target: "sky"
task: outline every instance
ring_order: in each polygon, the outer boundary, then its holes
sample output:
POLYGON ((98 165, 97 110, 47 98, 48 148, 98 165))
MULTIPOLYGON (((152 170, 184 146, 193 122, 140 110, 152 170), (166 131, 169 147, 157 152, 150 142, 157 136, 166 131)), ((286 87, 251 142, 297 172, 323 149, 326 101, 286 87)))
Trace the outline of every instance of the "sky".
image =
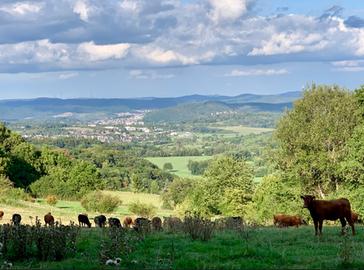
POLYGON ((222 95, 237 95, 245 93, 270 94, 301 90, 311 83, 337 84, 352 90, 364 83, 364 2, 360 0, 308 0, 302 1, 280 0, 65 0, 0 0, 0 99, 48 97, 65 98, 96 98, 165 97, 195 94, 222 95))

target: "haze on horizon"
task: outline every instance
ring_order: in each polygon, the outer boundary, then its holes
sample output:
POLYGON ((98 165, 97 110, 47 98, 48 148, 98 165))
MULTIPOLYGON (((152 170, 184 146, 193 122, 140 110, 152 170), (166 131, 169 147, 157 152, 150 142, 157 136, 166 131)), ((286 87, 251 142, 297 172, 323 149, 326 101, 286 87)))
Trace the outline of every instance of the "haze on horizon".
POLYGON ((3 0, 0 4, 1 21, 0 28, 0 99, 47 97, 67 98, 82 97, 87 98, 171 97, 195 94, 209 95, 270 94, 298 91, 311 82, 340 85, 352 89, 364 84, 364 4, 354 0, 341 1, 335 0, 312 1, 262 0, 114 0, 107 1, 88 0, 3 0))

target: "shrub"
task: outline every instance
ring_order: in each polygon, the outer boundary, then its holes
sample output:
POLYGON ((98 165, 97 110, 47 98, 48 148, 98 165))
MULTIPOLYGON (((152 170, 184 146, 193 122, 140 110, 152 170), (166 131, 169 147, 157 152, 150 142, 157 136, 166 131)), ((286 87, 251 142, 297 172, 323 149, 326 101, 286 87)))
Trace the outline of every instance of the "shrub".
POLYGON ((167 164, 166 162, 163 166, 163 170, 173 170, 173 166, 169 161, 167 164))
POLYGON ((110 213, 114 211, 122 202, 120 199, 114 196, 109 195, 105 194, 100 191, 95 191, 88 193, 81 201, 81 205, 88 211, 102 212, 106 213, 110 213))
POLYGON ((138 202, 134 202, 129 205, 129 211, 139 216, 146 217, 151 217, 155 215, 156 211, 156 207, 153 205, 144 203, 137 201, 138 202))
POLYGON ((46 200, 47 204, 48 204, 52 206, 56 205, 58 201, 57 197, 54 195, 48 195, 46 198, 46 200))
POLYGON ((214 223, 209 220, 210 219, 203 218, 198 215, 188 215, 185 217, 184 224, 184 228, 186 233, 189 234, 192 239, 192 240, 196 240, 207 241, 211 239, 214 229, 214 223))

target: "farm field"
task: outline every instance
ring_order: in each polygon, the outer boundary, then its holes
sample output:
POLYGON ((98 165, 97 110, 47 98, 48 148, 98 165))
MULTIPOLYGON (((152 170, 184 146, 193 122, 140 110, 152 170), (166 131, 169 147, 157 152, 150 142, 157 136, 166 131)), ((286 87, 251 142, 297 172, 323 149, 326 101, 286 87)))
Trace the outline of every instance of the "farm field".
POLYGON ((230 132, 233 134, 245 135, 254 134, 259 134, 267 132, 271 132, 275 130, 272 128, 261 128, 251 127, 239 125, 237 126, 211 126, 211 128, 217 128, 222 130, 226 132, 230 132))
POLYGON ((135 244, 132 252, 126 256, 121 256, 121 263, 119 267, 101 265, 99 254, 102 248, 101 241, 104 235, 102 229, 95 228, 89 229, 82 229, 76 243, 76 250, 73 258, 68 258, 60 262, 51 262, 27 261, 15 263, 13 269, 33 268, 40 269, 181 269, 362 269, 364 265, 364 236, 362 228, 358 228, 358 234, 354 237, 350 235, 344 236, 339 235, 340 228, 335 226, 325 226, 323 237, 314 237, 312 225, 298 228, 282 229, 271 227, 246 228, 239 232, 235 231, 226 231, 216 232, 212 239, 206 242, 197 240, 193 241, 184 233, 169 234, 164 232, 150 234, 135 244))
POLYGON ((212 156, 173 156, 171 157, 151 157, 145 158, 162 169, 164 164, 169 162, 172 164, 173 168, 174 169, 170 172, 182 177, 198 177, 200 176, 195 176, 191 174, 187 166, 189 161, 189 160, 198 161, 202 161, 207 160, 212 158, 212 156))
MULTIPOLYGON (((33 203, 24 201, 20 201, 13 205, 0 204, 0 209, 5 213, 3 218, 0 222, 0 224, 8 223, 11 218, 13 213, 19 213, 22 217, 22 223, 29 224, 34 224, 35 217, 38 216, 43 223, 43 216, 50 211, 57 221, 60 221, 64 224, 69 224, 69 221, 76 222, 78 214, 87 212, 90 218, 98 214, 98 213, 86 211, 85 210, 78 201, 71 201, 59 200, 55 206, 50 206, 42 199, 38 199, 33 203)), ((140 201, 141 202, 154 205, 157 209, 156 216, 171 216, 173 211, 162 208, 162 202, 159 195, 151 194, 116 191, 103 191, 106 193, 118 197, 123 203, 112 213, 106 214, 107 217, 111 216, 121 218, 127 215, 132 215, 128 209, 128 205, 132 202, 140 201)))

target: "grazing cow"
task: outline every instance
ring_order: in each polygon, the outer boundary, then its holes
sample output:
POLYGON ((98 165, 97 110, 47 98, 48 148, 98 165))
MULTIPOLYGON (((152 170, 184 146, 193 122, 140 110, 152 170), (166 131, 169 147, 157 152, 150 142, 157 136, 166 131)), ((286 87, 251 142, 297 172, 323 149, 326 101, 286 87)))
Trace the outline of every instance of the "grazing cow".
POLYGON ((86 226, 87 225, 90 229, 91 225, 91 224, 87 215, 88 214, 79 214, 78 217, 79 226, 82 227, 86 226))
POLYGON ((123 227, 126 228, 130 228, 133 223, 133 221, 131 217, 125 217, 123 221, 123 227))
POLYGON ((162 229, 162 220, 158 217, 153 217, 151 221, 152 227, 153 230, 156 231, 161 231, 162 229))
POLYGON ((121 223, 119 219, 117 218, 109 218, 108 221, 110 227, 119 227, 117 228, 121 227, 121 223))
POLYGON ((135 231, 140 232, 149 232, 151 228, 150 229, 151 221, 149 219, 141 217, 142 218, 136 218, 134 221, 134 227, 133 227, 135 231))
POLYGON ((4 215, 4 212, 2 211, 0 211, 0 219, 1 221, 4 215))
POLYGON ((95 217, 94 218, 94 222, 96 226, 101 227, 105 227, 106 223, 106 216, 102 215, 100 215, 95 217))
POLYGON ((285 227, 294 226, 298 227, 299 225, 308 224, 299 216, 293 216, 282 214, 278 214, 273 216, 274 225, 281 227, 285 227))
POLYGON ((351 215, 353 223, 362 223, 362 221, 359 217, 359 214, 355 212, 352 211, 351 215))
POLYGON ((309 195, 301 196, 304 202, 304 206, 303 207, 308 209, 314 222, 315 231, 315 235, 318 235, 318 229, 321 236, 322 230, 323 220, 335 220, 339 219, 341 223, 342 227, 342 234, 344 234, 344 229, 346 225, 346 222, 348 222, 352 229, 352 234, 355 235, 354 221, 352 221, 350 201, 345 198, 341 198, 336 200, 316 200, 314 196, 309 195))
POLYGON ((14 215, 13 213, 12 219, 11 221, 13 225, 20 225, 21 219, 21 215, 16 213, 14 215))
POLYGON ((44 216, 45 225, 53 226, 54 224, 54 218, 51 214, 50 212, 44 216))

